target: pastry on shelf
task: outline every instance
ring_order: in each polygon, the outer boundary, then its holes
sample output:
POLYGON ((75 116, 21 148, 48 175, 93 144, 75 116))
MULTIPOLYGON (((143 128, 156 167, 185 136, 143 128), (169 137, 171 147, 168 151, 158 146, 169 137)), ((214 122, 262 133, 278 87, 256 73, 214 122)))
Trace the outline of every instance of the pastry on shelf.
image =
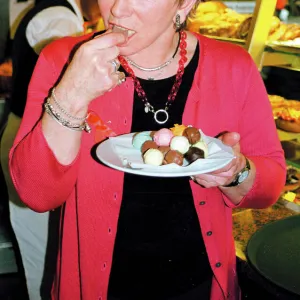
MULTIPOLYGON (((237 38, 242 39, 246 39, 248 35, 251 25, 253 16, 250 16, 247 18, 240 24, 238 29, 237 30, 237 38)), ((278 30, 280 30, 280 28, 281 22, 279 18, 275 16, 273 16, 272 19, 269 32, 269 36, 275 35, 278 30)), ((283 35, 283 29, 281 29, 283 35)))
POLYGON ((225 23, 221 26, 220 24, 218 25, 213 25, 201 26, 199 32, 202 34, 206 35, 222 37, 231 38, 235 38, 236 36, 237 26, 227 23, 223 22, 225 23))
POLYGON ((191 31, 199 32, 203 34, 208 35, 223 37, 229 37, 236 38, 236 31, 241 22, 249 15, 240 14, 233 10, 228 8, 223 2, 215 1, 209 1, 200 3, 196 11, 192 16, 188 18, 187 23, 187 28, 191 31))
POLYGON ((287 24, 286 27, 286 29, 284 33, 280 38, 279 40, 282 41, 294 40, 295 39, 299 37, 300 37, 300 25, 296 24, 287 24))
POLYGON ((270 101, 272 108, 272 109, 276 108, 281 107, 285 104, 285 100, 286 101, 284 97, 276 95, 268 95, 268 97, 270 101))
POLYGON ((300 133, 300 108, 286 107, 288 108, 284 108, 279 112, 277 112, 277 119, 275 120, 277 128, 281 129, 285 131, 296 133, 300 133))
POLYGON ((273 115, 274 116, 277 128, 281 129, 285 131, 296 133, 300 133, 300 101, 294 100, 288 100, 280 96, 274 95, 269 95, 269 99, 272 107, 273 115))

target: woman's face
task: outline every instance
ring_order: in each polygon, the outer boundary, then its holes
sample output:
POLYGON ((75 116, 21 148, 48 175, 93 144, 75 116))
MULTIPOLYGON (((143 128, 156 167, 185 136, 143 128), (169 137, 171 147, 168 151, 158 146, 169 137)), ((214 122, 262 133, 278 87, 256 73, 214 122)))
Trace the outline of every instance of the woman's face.
POLYGON ((174 18, 178 10, 178 2, 175 0, 98 0, 101 13, 106 25, 107 29, 111 29, 119 31, 127 30, 128 40, 126 44, 122 45, 121 49, 121 54, 126 55, 134 54, 146 48, 153 43, 164 39, 164 34, 174 33, 174 18))

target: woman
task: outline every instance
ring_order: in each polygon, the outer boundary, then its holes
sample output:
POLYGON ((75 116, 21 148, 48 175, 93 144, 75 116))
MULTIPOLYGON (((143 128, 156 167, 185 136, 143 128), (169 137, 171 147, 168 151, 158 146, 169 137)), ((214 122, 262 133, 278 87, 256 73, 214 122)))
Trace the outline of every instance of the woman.
MULTIPOLYGON (((49 282, 50 280, 50 289, 53 278, 52 266, 47 255, 48 264, 45 270, 45 259, 47 247, 50 257, 52 251, 55 259, 55 252, 52 248, 54 243, 51 237, 52 235, 57 236, 56 213, 51 213, 49 239, 48 237, 49 213, 38 214, 27 208, 20 200, 17 192, 12 184, 8 169, 8 155, 21 122, 25 107, 28 86, 35 64, 42 49, 50 42, 61 37, 73 35, 77 36, 83 34, 85 29, 84 22, 84 18, 94 22, 99 19, 100 13, 95 0, 85 1, 82 8, 80 0, 39 0, 31 10, 24 16, 17 29, 14 39, 12 56, 13 66, 13 85, 10 103, 10 111, 7 124, 1 140, 1 163, 8 189, 9 199, 10 218, 13 229, 16 236, 24 268, 27 286, 30 300, 37 300, 41 299, 41 283, 43 278, 42 294, 47 293, 49 282)), ((54 241, 57 240, 55 236, 54 241)))
POLYGON ((235 266, 235 252, 232 234, 232 207, 265 208, 276 201, 285 182, 285 166, 283 154, 277 135, 268 98, 260 76, 250 57, 242 48, 219 42, 181 30, 182 24, 191 10, 200 1, 184 0, 98 0, 100 10, 108 29, 106 33, 82 38, 67 38, 53 43, 42 51, 29 87, 27 108, 10 156, 11 175, 22 200, 35 211, 42 212, 64 205, 61 221, 61 238, 56 277, 53 287, 53 299, 189 299, 240 299, 235 266), (176 123, 191 124, 211 136, 217 136, 234 150, 235 158, 225 167, 211 173, 198 175, 193 178, 155 178, 125 174, 100 164, 93 158, 95 143, 110 135, 172 127, 176 123), (120 60, 123 69, 118 70, 120 60), (155 113, 162 108, 162 114, 155 113))

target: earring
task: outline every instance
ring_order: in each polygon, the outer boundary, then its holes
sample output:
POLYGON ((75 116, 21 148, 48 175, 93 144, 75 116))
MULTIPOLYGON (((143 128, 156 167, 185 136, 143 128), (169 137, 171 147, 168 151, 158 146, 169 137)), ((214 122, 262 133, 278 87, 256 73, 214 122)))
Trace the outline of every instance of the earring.
POLYGON ((180 30, 181 26, 181 24, 180 15, 178 14, 176 14, 175 25, 175 27, 176 31, 180 30))

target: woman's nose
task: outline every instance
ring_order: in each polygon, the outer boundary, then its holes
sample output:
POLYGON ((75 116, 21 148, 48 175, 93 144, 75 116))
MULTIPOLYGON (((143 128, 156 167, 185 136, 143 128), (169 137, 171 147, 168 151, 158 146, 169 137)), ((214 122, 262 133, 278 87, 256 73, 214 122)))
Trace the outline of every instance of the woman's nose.
POLYGON ((131 13, 131 1, 133 0, 115 0, 111 10, 112 15, 117 18, 121 18, 128 17, 131 13))

